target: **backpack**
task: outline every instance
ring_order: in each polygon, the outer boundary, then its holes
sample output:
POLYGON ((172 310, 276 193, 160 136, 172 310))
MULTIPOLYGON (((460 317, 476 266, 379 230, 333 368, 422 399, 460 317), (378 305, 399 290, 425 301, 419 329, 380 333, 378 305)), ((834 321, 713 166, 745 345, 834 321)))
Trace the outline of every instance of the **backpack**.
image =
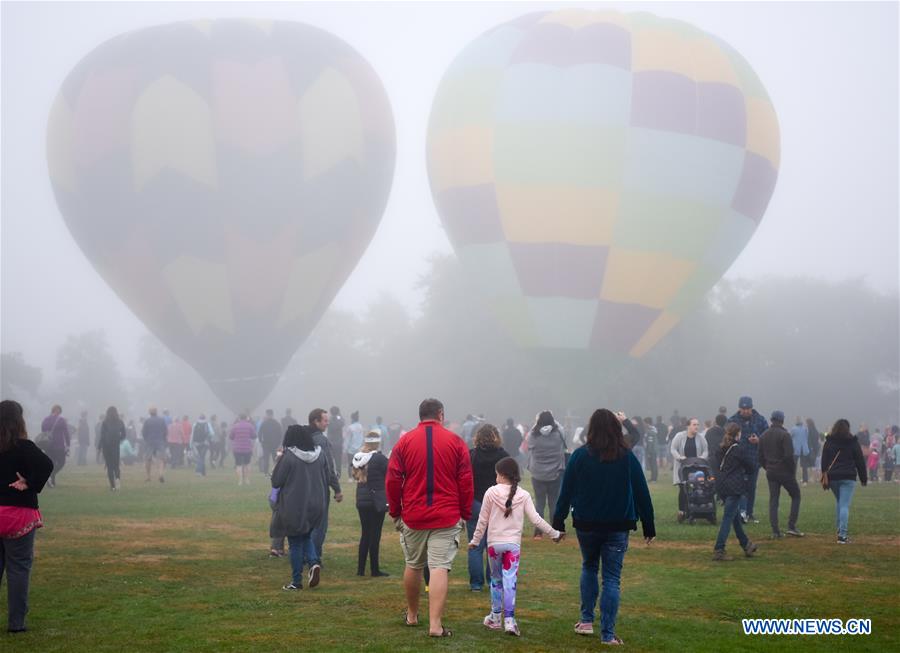
POLYGON ((207 441, 209 434, 208 424, 204 422, 198 422, 193 426, 192 439, 195 444, 202 444, 207 441))

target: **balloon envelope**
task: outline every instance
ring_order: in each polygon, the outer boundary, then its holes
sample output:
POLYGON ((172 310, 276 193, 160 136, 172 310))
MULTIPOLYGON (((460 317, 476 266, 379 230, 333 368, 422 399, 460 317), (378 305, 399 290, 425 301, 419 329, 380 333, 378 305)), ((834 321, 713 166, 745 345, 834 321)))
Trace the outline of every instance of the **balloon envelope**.
POLYGON ((726 43, 690 25, 645 14, 568 10, 530 14, 492 29, 467 46, 448 69, 436 95, 429 124, 427 154, 432 192, 443 224, 462 264, 517 343, 525 347, 585 349, 642 357, 714 286, 744 247, 761 220, 775 186, 779 162, 779 134, 776 114, 763 86, 747 62, 726 43))
POLYGON ((48 127, 48 163, 57 203, 73 236, 99 273, 155 335, 199 372, 223 401, 235 411, 256 407, 269 393, 292 355, 310 332, 364 252, 379 223, 391 185, 395 153, 394 125, 386 93, 370 65, 343 41, 319 29, 300 23, 217 19, 164 25, 125 34, 103 43, 76 65, 64 82, 52 110, 48 127))

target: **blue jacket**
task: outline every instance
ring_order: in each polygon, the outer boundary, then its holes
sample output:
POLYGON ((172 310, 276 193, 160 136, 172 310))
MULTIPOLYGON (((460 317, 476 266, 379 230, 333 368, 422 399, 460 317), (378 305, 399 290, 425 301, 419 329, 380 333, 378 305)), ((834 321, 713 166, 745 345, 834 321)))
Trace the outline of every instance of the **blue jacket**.
POLYGON ((644 537, 655 537, 654 515, 652 503, 645 476, 638 460, 630 450, 618 460, 605 462, 591 452, 586 445, 575 450, 565 470, 561 489, 553 519, 553 527, 561 531, 565 531, 565 521, 571 508, 575 530, 612 531, 636 530, 636 521, 640 518, 644 537))
POLYGON ((804 425, 798 424, 791 429, 791 433, 794 455, 797 456, 808 456, 810 452, 808 436, 809 436, 808 428, 804 425))
POLYGON ((728 421, 736 423, 741 427, 742 436, 739 444, 750 449, 752 460, 757 460, 758 456, 758 444, 751 443, 748 436, 755 435, 758 437, 770 427, 766 419, 753 408, 750 418, 744 419, 739 412, 732 416, 728 421))

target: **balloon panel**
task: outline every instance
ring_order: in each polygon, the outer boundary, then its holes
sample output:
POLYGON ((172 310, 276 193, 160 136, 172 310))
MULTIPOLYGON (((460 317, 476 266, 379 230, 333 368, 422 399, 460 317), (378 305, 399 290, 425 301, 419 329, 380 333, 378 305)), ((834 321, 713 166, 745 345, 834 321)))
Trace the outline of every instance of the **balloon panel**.
POLYGON ((750 66, 731 46, 691 25, 644 14, 575 10, 530 14, 490 30, 465 48, 447 71, 436 94, 428 131, 428 166, 434 199, 450 240, 470 276, 516 342, 526 347, 595 348, 639 357, 651 349, 718 280, 744 247, 764 214, 775 185, 780 155, 777 117, 767 94, 750 66))
POLYGON ((217 20, 162 25, 122 35, 99 46, 78 63, 64 82, 52 109, 48 129, 48 164, 56 198, 70 231, 98 271, 153 333, 200 372, 226 404, 236 410, 255 407, 264 398, 356 264, 378 226, 389 193, 395 157, 394 124, 384 88, 367 62, 339 38, 305 24, 271 21, 217 20))

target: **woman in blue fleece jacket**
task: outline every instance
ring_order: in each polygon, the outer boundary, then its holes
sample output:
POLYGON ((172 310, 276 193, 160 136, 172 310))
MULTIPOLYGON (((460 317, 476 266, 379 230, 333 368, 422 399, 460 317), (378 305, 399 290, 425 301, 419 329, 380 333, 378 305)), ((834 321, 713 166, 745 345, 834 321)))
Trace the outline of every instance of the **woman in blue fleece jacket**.
POLYGON ((654 515, 649 489, 641 465, 626 443, 623 430, 631 426, 623 413, 615 414, 606 409, 599 409, 591 416, 585 445, 574 452, 566 468, 553 520, 553 528, 563 532, 570 508, 583 560, 580 584, 581 594, 581 617, 575 628, 576 634, 593 635, 594 612, 599 592, 598 573, 602 564, 603 589, 600 598, 601 638, 603 642, 621 644, 622 640, 615 635, 615 625, 619 602, 621 572, 625 553, 628 547, 628 532, 636 529, 636 521, 640 519, 645 540, 648 544, 655 538, 654 515))

